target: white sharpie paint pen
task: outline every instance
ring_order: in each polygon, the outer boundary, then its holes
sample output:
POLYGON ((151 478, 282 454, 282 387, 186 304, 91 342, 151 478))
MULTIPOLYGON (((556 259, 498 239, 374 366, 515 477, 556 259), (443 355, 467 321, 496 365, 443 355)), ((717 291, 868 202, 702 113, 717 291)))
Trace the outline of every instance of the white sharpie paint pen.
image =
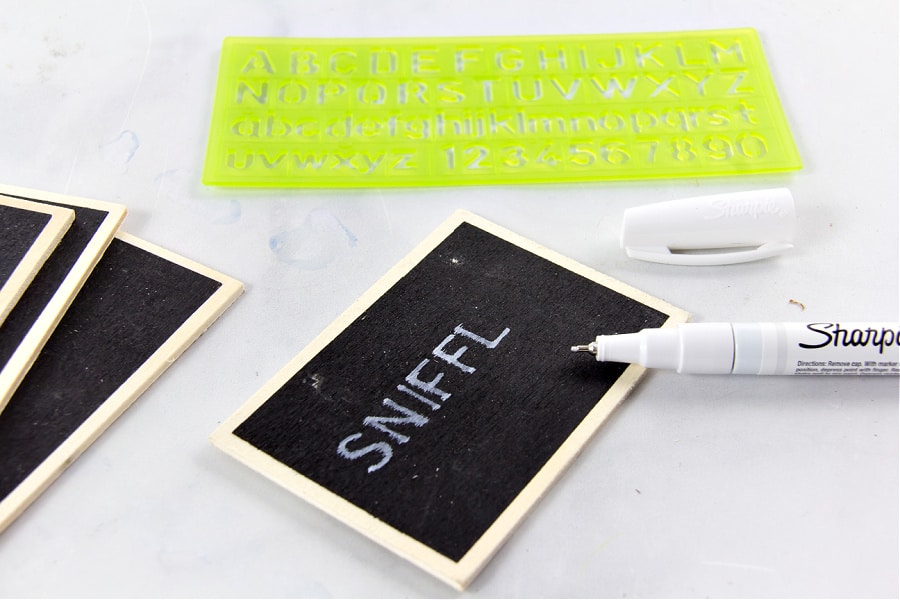
POLYGON ((572 352, 588 352, 596 355, 596 361, 636 363, 646 367, 673 369, 680 373, 717 374, 792 375, 900 375, 900 323, 882 322, 817 322, 813 323, 685 323, 673 328, 647 329, 634 333, 597 336, 592 343, 572 347, 572 352))

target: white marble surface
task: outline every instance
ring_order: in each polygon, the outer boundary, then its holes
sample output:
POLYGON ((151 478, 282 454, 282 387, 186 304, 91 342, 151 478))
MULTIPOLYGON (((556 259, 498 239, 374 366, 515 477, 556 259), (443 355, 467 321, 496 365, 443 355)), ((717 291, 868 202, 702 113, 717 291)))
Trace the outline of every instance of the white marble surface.
MULTIPOLYGON (((898 7, 892 0, 766 2, 761 0, 591 2, 209 1, 0 1, 0 182, 123 203, 130 209, 124 229, 245 281, 246 294, 0 537, 0 596, 239 596, 390 597, 455 596, 453 591, 210 447, 206 436, 359 295, 455 209, 464 208, 692 312, 695 320, 898 319, 898 7), (242 191, 204 188, 199 182, 221 38, 225 36, 394 36, 636 32, 747 26, 758 29, 805 166, 791 175, 567 185, 342 191, 242 191), (696 194, 790 186, 799 207, 798 249, 775 260, 729 267, 686 269, 637 262, 624 257, 617 240, 622 211, 631 206, 696 194)), ((680 597, 896 596, 898 592, 898 380, 702 377, 650 373, 464 594, 475 597, 680 597)))

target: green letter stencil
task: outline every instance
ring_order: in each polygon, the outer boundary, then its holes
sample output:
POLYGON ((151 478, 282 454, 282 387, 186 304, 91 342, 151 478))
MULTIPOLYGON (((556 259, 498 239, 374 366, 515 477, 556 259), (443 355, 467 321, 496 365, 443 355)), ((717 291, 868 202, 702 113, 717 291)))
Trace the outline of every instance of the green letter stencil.
POLYGON ((272 187, 370 187, 590 181, 767 173, 798 169, 802 166, 755 31, 751 29, 638 34, 444 38, 341 39, 227 38, 223 45, 203 179, 209 185, 272 187))

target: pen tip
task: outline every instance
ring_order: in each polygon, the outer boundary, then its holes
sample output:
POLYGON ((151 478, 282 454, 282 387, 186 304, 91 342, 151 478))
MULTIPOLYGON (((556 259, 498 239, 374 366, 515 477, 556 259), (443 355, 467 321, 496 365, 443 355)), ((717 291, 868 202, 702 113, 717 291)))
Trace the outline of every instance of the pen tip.
POLYGON ((576 345, 571 347, 571 352, 585 352, 594 353, 594 344, 586 344, 584 345, 576 345))

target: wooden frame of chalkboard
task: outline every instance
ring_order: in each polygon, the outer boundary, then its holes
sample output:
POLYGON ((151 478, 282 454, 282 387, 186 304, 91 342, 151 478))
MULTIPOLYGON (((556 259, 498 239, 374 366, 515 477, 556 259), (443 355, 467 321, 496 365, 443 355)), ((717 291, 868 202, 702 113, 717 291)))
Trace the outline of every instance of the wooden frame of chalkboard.
POLYGON ((75 213, 70 209, 43 204, 0 195, 0 325, 8 314, 70 226, 74 219, 75 213))
POLYGON ((53 193, 6 186, 0 186, 0 196, 21 199, 69 209, 75 211, 75 219, 55 250, 46 261, 0 327, 0 412, 6 404, 36 358, 38 354, 118 230, 127 212, 123 205, 53 193))
POLYGON ((226 310, 244 289, 241 283, 216 271, 127 234, 118 233, 0 417, 0 533, 5 529, 226 310))
POLYGON ((273 481, 456 588, 465 588, 643 374, 640 366, 598 363, 569 351, 572 344, 595 335, 674 325, 687 319, 687 313, 467 212, 457 212, 360 298, 212 434, 211 443, 273 481))

